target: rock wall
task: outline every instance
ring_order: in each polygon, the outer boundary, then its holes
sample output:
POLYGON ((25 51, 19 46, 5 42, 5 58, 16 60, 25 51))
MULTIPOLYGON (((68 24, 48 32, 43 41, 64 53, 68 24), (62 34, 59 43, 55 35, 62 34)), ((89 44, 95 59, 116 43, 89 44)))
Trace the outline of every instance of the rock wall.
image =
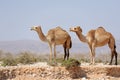
POLYGON ((38 79, 43 80, 52 80, 57 79, 57 80, 61 79, 65 80, 64 79, 68 80, 79 79, 77 80, 82 79, 86 78, 85 79, 85 80, 90 79, 88 80, 92 79, 96 79, 100 78, 100 79, 104 78, 109 80, 116 79, 120 79, 120 66, 108 66, 110 65, 106 66, 84 66, 76 67, 72 67, 68 69, 64 68, 66 67, 56 66, 47 66, 49 65, 45 66, 37 65, 38 66, 32 65, 22 65, 24 66, 20 66, 6 67, 0 67, 0 80, 12 80, 10 79, 14 80, 40 80, 38 79), (28 76, 28 78, 25 77, 28 76), (24 76, 24 79, 23 78, 24 76))

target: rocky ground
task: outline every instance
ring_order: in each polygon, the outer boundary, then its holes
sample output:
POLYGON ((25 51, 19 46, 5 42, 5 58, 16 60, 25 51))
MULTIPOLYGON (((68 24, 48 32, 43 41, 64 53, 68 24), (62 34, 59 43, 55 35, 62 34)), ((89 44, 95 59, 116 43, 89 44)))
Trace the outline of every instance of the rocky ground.
POLYGON ((101 63, 99 63, 95 65, 90 65, 87 63, 82 63, 81 66, 77 67, 74 67, 67 69, 64 67, 58 66, 60 65, 56 66, 50 66, 46 64, 48 63, 44 62, 41 62, 37 63, 29 65, 24 65, 12 66, 2 67, 1 65, 0 70, 0 80, 120 80, 120 65, 114 66, 116 65, 105 65, 101 63))

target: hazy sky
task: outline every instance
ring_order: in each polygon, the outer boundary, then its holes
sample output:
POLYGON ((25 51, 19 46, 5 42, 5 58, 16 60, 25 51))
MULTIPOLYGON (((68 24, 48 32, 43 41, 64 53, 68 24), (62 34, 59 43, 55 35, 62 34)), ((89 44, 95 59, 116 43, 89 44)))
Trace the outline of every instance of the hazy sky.
POLYGON ((37 34, 35 32, 31 31, 30 32, 30 27, 31 27, 35 25, 41 25, 44 33, 46 34, 48 30, 57 26, 61 26, 61 27, 69 32, 72 37, 73 38, 77 38, 76 34, 68 31, 70 27, 80 25, 83 29, 83 33, 85 34, 91 29, 95 29, 100 26, 103 26, 106 30, 110 32, 114 35, 116 39, 120 39, 120 0, 0 0, 0 41, 15 40, 22 40, 26 39, 31 40, 37 40, 39 39, 37 34))

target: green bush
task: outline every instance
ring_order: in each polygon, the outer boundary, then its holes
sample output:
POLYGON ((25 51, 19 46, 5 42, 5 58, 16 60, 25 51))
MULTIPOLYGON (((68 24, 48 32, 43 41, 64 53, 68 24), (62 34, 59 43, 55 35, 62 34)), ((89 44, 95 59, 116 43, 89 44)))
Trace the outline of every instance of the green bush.
POLYGON ((31 64, 35 62, 37 62, 38 59, 32 54, 27 52, 22 52, 24 53, 21 53, 19 57, 17 59, 18 62, 24 64, 31 64))
POLYGON ((77 67, 81 64, 80 63, 78 60, 74 59, 70 59, 62 62, 62 66, 65 66, 67 68, 73 67, 77 67))
POLYGON ((4 57, 1 58, 2 64, 0 65, 5 66, 13 66, 17 65, 17 61, 16 60, 11 53, 7 52, 9 53, 4 53, 4 57))
POLYGON ((2 58, 3 53, 0 49, 0 60, 1 62, 2 58))
POLYGON ((89 64, 90 60, 85 58, 82 58, 78 61, 83 62, 88 62, 89 64))
POLYGON ((56 61, 54 60, 50 61, 47 61, 47 64, 51 66, 57 66, 58 65, 56 61))
POLYGON ((16 66, 17 64, 16 60, 12 58, 5 58, 1 61, 3 61, 1 65, 4 66, 16 66))
MULTIPOLYGON (((33 55, 34 54, 32 54, 28 52, 24 52, 20 53, 16 58, 13 58, 13 55, 9 53, 6 53, 4 57, 2 59, 2 64, 0 65, 5 66, 14 66, 20 63, 25 64, 31 64, 35 62, 39 61, 38 57, 33 55)), ((14 55, 14 57, 15 57, 15 56, 14 55)))
POLYGON ((61 63, 62 63, 64 59, 62 58, 58 58, 57 57, 56 62, 61 63))

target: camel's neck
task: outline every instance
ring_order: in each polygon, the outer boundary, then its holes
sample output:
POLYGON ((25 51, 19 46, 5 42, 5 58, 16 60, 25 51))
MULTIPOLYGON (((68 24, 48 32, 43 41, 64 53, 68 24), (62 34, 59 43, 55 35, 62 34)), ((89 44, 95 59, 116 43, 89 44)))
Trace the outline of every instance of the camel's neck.
POLYGON ((39 29, 37 31, 38 34, 40 39, 41 40, 45 42, 47 41, 46 37, 43 33, 41 27, 39 27, 39 29))
POLYGON ((86 43, 87 42, 86 38, 82 33, 81 31, 77 31, 76 33, 78 37, 80 40, 81 41, 86 43))

